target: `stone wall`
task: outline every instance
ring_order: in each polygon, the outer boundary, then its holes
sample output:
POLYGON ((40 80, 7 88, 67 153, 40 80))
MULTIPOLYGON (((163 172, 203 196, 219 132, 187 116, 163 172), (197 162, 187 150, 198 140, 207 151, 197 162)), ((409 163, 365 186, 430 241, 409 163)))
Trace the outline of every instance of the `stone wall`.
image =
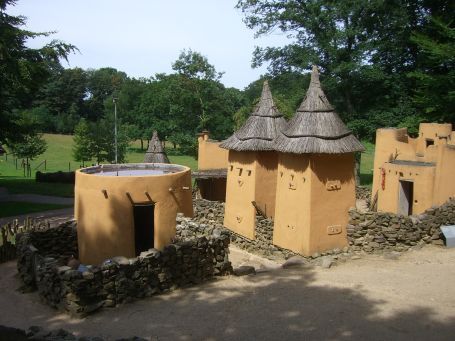
POLYGON ((442 206, 428 209, 424 214, 413 216, 403 216, 390 213, 372 212, 361 213, 356 210, 350 210, 350 223, 347 229, 349 243, 354 251, 378 252, 379 251, 404 251, 414 246, 426 244, 444 245, 443 237, 440 228, 441 225, 451 225, 455 224, 455 200, 451 199, 442 206))
POLYGON ((77 257, 78 253, 77 242, 77 235, 74 221, 69 221, 54 229, 36 230, 29 231, 18 234, 16 238, 17 254, 17 266, 19 274, 24 284, 30 288, 36 288, 37 285, 35 273, 39 264, 52 260, 54 262, 61 264, 67 264, 68 260, 71 256, 77 257))
POLYGON ((67 266, 68 259, 75 250, 72 246, 77 240, 73 225, 67 224, 56 229, 38 233, 32 232, 21 235, 18 245, 18 270, 25 284, 36 287, 42 300, 47 304, 76 316, 84 316, 102 307, 110 307, 137 299, 200 283, 215 276, 229 274, 232 270, 228 257, 229 237, 224 234, 195 238, 182 238, 160 251, 152 249, 135 258, 115 257, 106 261, 99 266, 81 265, 77 269, 67 266), (66 238, 65 244, 59 242, 66 238))
POLYGON ((214 230, 218 233, 224 233, 230 236, 231 242, 238 247, 247 251, 272 259, 287 259, 296 254, 289 250, 283 249, 273 245, 273 220, 265 218, 259 215, 256 216, 256 221, 255 240, 251 240, 233 232, 227 229, 223 226, 224 214, 224 203, 205 200, 202 198, 193 200, 195 214, 192 219, 185 218, 181 215, 178 219, 177 236, 201 236, 211 234, 214 230))

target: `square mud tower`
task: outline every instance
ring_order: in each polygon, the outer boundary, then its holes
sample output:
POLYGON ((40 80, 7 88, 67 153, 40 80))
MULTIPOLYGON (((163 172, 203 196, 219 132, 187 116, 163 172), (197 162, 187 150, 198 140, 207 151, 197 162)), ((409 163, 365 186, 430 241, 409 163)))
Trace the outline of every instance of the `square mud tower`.
POLYGON ((355 207, 354 152, 359 152, 365 149, 346 127, 328 101, 321 88, 318 71, 314 65, 311 77, 310 85, 305 98, 285 130, 281 131, 275 141, 275 148, 279 153, 276 192, 276 202, 273 244, 307 256, 317 252, 347 246, 346 228, 349 208, 355 207))
POLYGON ((148 163, 144 164, 103 165, 82 169, 76 172, 75 197, 75 217, 77 221, 77 228, 79 252, 79 259, 84 264, 98 264, 107 259, 117 256, 134 257, 151 248, 161 249, 170 243, 175 235, 176 217, 178 211, 191 218, 193 214, 191 190, 191 178, 190 169, 184 166, 169 164, 148 163))
POLYGON ((254 111, 249 117, 243 126, 219 146, 229 150, 228 161, 224 226, 237 233, 250 239, 255 239, 255 227, 256 207, 262 211, 267 217, 274 218, 278 155, 274 149, 274 141, 278 132, 285 127, 286 122, 275 106, 267 81, 265 80, 260 100, 254 111))

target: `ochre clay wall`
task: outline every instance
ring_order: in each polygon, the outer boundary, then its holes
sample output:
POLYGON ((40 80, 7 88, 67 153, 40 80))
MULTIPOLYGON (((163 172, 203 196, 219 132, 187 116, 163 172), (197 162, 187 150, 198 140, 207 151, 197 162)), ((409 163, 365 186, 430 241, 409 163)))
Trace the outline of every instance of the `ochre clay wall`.
POLYGON ((255 209, 251 202, 255 199, 256 183, 255 179, 256 175, 256 153, 252 152, 238 152, 230 150, 229 153, 229 164, 227 172, 227 177, 226 198, 224 224, 229 229, 250 239, 254 239, 255 219, 255 209))
POLYGON ((441 205, 449 199, 455 197, 455 146, 451 145, 447 145, 439 147, 439 152, 438 156, 436 172, 435 177, 435 193, 433 201, 433 205, 441 205))
POLYGON ((209 132, 204 132, 198 135, 198 170, 217 169, 223 169, 227 168, 228 162, 228 150, 218 147, 221 142, 209 140, 209 132))
POLYGON ((373 175, 372 196, 374 197, 381 183, 381 168, 384 163, 394 159, 407 160, 416 160, 415 150, 413 147, 415 143, 408 143, 411 139, 407 137, 407 128, 385 128, 383 129, 377 129, 376 134, 375 153, 373 171, 373 175))
POLYGON ((348 210, 355 205, 354 154, 329 155, 325 154, 297 155, 289 154, 281 154, 279 160, 275 221, 273 241, 275 245, 292 250, 297 253, 309 256, 315 253, 335 248, 342 248, 347 245, 346 232, 346 226, 348 222, 348 210))
POLYGON ((259 208, 265 213, 268 218, 273 218, 275 215, 276 187, 277 179, 278 153, 274 152, 256 152, 256 174, 255 178, 256 184, 255 201, 259 208))
POLYGON ((377 130, 374 165, 372 200, 378 194, 378 211, 399 213, 399 204, 400 180, 414 181, 413 214, 421 213, 433 205, 440 205, 446 201, 455 194, 455 182, 452 175, 455 164, 455 158, 453 150, 454 136, 451 124, 421 123, 419 127, 419 136, 415 139, 408 138, 406 128, 394 129, 390 128, 377 130), (434 163, 434 167, 429 167, 416 165, 392 165, 388 163, 394 159, 398 160, 434 163), (385 171, 386 189, 382 190, 382 167, 385 171))
POLYGON ((308 247, 304 252, 305 255, 310 255, 314 253, 336 248, 342 248, 347 245, 346 227, 349 220, 348 210, 355 207, 355 188, 354 165, 354 154, 349 153, 345 154, 312 154, 310 164, 312 172, 311 187, 311 203, 310 236, 308 242, 308 247))
POLYGON ((130 193, 132 199, 135 204, 149 202, 145 193, 148 192, 155 204, 154 225, 154 247, 160 249, 169 244, 175 235, 176 217, 177 212, 181 212, 190 217, 193 213, 191 191, 191 178, 190 169, 182 166, 185 170, 175 173, 152 176, 100 176, 76 171, 75 200, 75 215, 78 225, 79 258, 83 264, 96 264, 115 256, 135 257, 135 243, 133 207, 126 193, 130 193), (106 189, 107 197, 102 193, 106 189), (170 187, 174 191, 169 191, 170 187))
POLYGON ((293 251, 299 253, 308 248, 311 205, 311 197, 310 195, 312 178, 309 158, 303 155, 291 154, 279 154, 279 158, 277 174, 277 183, 276 198, 275 215, 273 235, 273 244, 293 251))
POLYGON ((384 189, 380 186, 378 195, 377 210, 380 212, 399 212, 399 202, 400 180, 411 181, 414 183, 413 199, 412 210, 414 214, 420 214, 433 205, 433 200, 435 167, 428 167, 408 165, 400 165, 387 163, 383 165, 385 173, 385 178, 384 189))

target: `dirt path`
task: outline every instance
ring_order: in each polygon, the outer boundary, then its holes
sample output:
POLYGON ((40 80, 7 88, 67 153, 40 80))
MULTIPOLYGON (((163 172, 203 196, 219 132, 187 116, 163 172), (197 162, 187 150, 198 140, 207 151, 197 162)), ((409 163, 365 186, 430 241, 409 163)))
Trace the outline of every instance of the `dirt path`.
MULTIPOLYGON (((455 298, 453 286, 455 282, 455 249, 426 247, 421 250, 408 252, 396 260, 389 260, 379 256, 369 256, 327 269, 306 267, 272 271, 243 277, 230 277, 195 287, 104 310, 83 320, 72 319, 41 304, 36 294, 21 294, 14 290, 20 285, 15 275, 15 263, 11 262, 0 266, 0 324, 27 329, 30 325, 40 325, 50 329, 63 328, 80 335, 99 336, 110 339, 135 335, 158 340, 297 340, 310 339, 341 340, 345 339, 370 340, 453 340, 455 333, 455 298)), ((233 248, 231 257, 238 264, 261 264, 268 262, 233 248)))

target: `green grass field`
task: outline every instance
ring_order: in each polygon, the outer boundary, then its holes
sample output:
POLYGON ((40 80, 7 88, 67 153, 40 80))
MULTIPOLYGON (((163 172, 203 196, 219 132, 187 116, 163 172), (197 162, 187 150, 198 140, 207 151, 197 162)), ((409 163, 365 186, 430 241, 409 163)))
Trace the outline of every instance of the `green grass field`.
MULTIPOLYGON (((6 187, 10 193, 31 193, 69 197, 74 195, 74 186, 70 184, 57 184, 39 183, 35 182, 34 177, 37 170, 50 172, 74 170, 80 168, 80 164, 72 159, 73 137, 68 135, 45 134, 44 137, 48 144, 46 152, 31 162, 32 172, 32 178, 26 178, 20 164, 21 160, 17 160, 17 170, 15 160, 12 156, 6 157, 5 155, 0 157, 0 187, 6 187), (44 168, 43 160, 46 160, 46 171, 44 168)), ((365 141, 364 143, 366 150, 362 155, 361 162, 361 184, 367 186, 371 186, 374 154, 374 145, 365 141)), ((183 155, 171 155, 175 153, 168 152, 170 162, 187 166, 193 169, 197 169, 197 161, 194 157, 183 155)), ((143 161, 145 150, 141 152, 139 141, 131 144, 128 150, 127 157, 127 162, 135 163, 143 161)))
MULTIPOLYGON (((34 178, 36 171, 50 172, 75 170, 81 167, 80 163, 72 160, 73 137, 68 135, 48 134, 44 134, 44 138, 48 145, 46 152, 31 162, 32 174, 32 178, 28 178, 24 177, 24 172, 21 166, 21 160, 17 160, 11 156, 0 156, 0 187, 6 187, 10 193, 29 193, 70 197, 74 195, 74 186, 70 184, 59 184, 37 183, 34 178), (46 169, 43 161, 46 160, 46 169)), ((141 152, 139 141, 131 144, 127 154, 127 162, 135 163, 143 161, 145 150, 141 152)), ((197 161, 194 157, 183 155, 169 155, 169 159, 173 163, 184 165, 197 170, 197 161)))
POLYGON ((362 153, 361 157, 360 172, 360 177, 361 185, 371 187, 372 183, 373 175, 374 151, 374 144, 367 142, 362 142, 366 150, 362 153))
POLYGON ((2 202, 0 206, 0 218, 15 216, 19 215, 46 211, 50 210, 66 208, 67 207, 72 207, 67 205, 49 204, 35 203, 17 202, 2 202))

